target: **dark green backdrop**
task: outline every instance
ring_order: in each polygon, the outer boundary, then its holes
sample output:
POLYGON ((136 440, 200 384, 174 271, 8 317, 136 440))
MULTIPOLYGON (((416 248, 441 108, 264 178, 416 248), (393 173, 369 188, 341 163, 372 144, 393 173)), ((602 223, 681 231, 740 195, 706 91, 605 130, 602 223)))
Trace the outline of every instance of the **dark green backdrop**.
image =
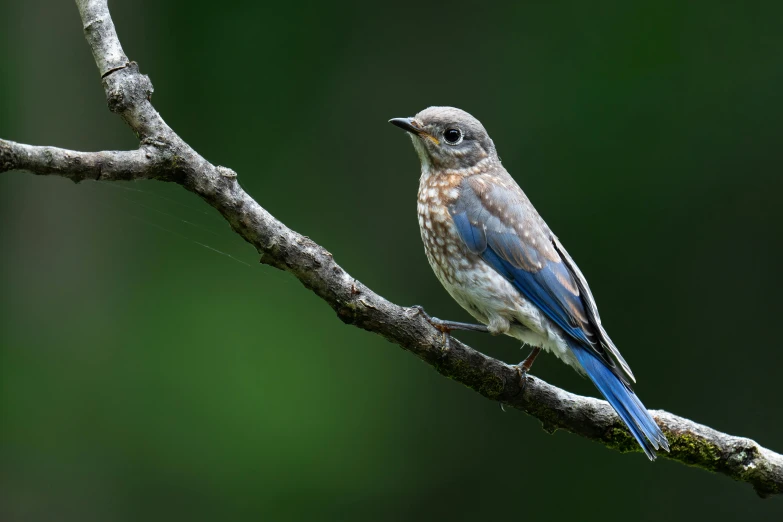
MULTIPOLYGON (((125 51, 154 80, 154 103, 168 123, 209 160, 235 169, 243 186, 280 220, 327 247, 349 272, 397 304, 421 304, 438 317, 467 319, 434 278, 421 249, 415 213, 418 161, 407 137, 385 122, 437 103, 462 107, 484 121, 508 167, 579 263, 596 294, 605 324, 637 374, 639 394, 650 408, 663 408, 783 452, 781 315, 783 80, 783 4, 776 2, 520 2, 517 6, 448 2, 338 4, 125 0, 110 3, 125 51)), ((103 186, 9 172, 0 179, 0 520, 170 520, 174 518, 288 520, 775 520, 783 515, 782 499, 759 501, 749 486, 662 459, 651 465, 642 454, 622 455, 566 433, 546 435, 534 419, 509 411, 442 377, 410 355, 371 334, 344 325, 293 278, 257 263, 257 256, 211 209, 178 187, 148 181, 103 186)), ((73 3, 61 0, 3 1, 0 7, 0 134, 6 139, 85 150, 134 148, 136 138, 106 107, 102 88, 73 3)), ((595 394, 591 386, 549 355, 538 362, 534 373, 571 391, 595 394)), ((513 340, 463 335, 475 347, 512 363, 522 356, 513 340)))

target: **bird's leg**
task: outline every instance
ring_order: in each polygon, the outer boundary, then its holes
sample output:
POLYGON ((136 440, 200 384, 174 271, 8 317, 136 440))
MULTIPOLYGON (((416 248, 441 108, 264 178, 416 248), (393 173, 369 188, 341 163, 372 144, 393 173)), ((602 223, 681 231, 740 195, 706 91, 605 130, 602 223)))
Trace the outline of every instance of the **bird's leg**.
POLYGON ((410 308, 420 314, 434 327, 443 334, 443 353, 447 352, 450 348, 450 332, 456 330, 461 330, 483 332, 489 332, 488 326, 483 325, 452 321, 447 321, 432 317, 425 312, 422 306, 415 305, 410 308))
POLYGON ((515 366, 520 379, 520 386, 523 392, 526 384, 526 380, 527 374, 531 368, 536 358, 541 351, 541 347, 534 347, 528 356, 521 362, 515 366))
POLYGON ((489 332, 489 328, 485 325, 443 320, 428 315, 420 305, 415 305, 409 308, 416 310, 418 314, 422 315, 427 321, 440 331, 447 333, 454 330, 462 330, 484 332, 489 332))

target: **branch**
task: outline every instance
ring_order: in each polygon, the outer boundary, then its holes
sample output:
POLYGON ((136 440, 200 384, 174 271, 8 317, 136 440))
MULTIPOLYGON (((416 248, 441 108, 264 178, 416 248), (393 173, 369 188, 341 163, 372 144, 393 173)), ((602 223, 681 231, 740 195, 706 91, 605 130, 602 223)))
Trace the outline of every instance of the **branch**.
MULTIPOLYGON (((56 174, 78 182, 85 179, 119 180, 156 179, 175 182, 196 194, 222 214, 236 232, 259 251, 262 263, 291 273, 335 310, 341 321, 378 334, 419 357, 443 375, 465 384, 485 397, 513 407, 540 419, 547 433, 562 429, 624 452, 640 451, 637 444, 606 401, 575 395, 530 376, 522 390, 516 369, 452 339, 449 350, 444 352, 442 335, 413 308, 400 307, 383 298, 341 269, 327 250, 279 222, 242 189, 233 170, 211 164, 185 143, 162 119, 150 102, 152 84, 123 53, 105 0, 77 0, 86 36, 102 78, 110 110, 120 115, 142 141, 137 151, 83 153, 54 148, 24 145, 0 139, 0 171, 24 170, 37 174, 56 174)), ((783 456, 766 449, 749 439, 732 436, 663 411, 652 411, 671 445, 671 452, 662 456, 750 483, 761 497, 783 493, 783 456)))
POLYGON ((66 177, 76 182, 87 180, 108 180, 113 181, 165 177, 167 172, 166 166, 158 164, 156 155, 145 147, 132 151, 77 152, 54 147, 34 146, 17 143, 0 139, 0 173, 11 169, 28 171, 43 175, 50 174, 66 177))

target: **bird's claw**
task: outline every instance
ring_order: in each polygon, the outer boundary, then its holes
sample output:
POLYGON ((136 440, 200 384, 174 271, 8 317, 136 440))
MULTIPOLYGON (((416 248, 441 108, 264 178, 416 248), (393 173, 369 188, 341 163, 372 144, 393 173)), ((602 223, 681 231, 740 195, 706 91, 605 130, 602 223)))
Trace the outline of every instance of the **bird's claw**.
POLYGON ((450 333, 447 331, 442 331, 442 338, 441 357, 445 356, 451 349, 450 345, 451 337, 450 333))
POLYGON ((441 354, 444 355, 450 350, 450 341, 451 337, 450 333, 451 329, 446 324, 446 322, 431 316, 425 311, 421 305, 412 305, 410 308, 416 311, 417 314, 422 316, 430 324, 437 330, 441 332, 442 336, 442 341, 441 354))
POLYGON ((528 373, 537 357, 541 351, 541 347, 534 347, 530 354, 521 362, 514 366, 517 372, 519 377, 520 393, 523 395, 526 389, 528 373))
POLYGON ((514 366, 518 375, 519 381, 520 390, 520 394, 524 394, 527 384, 528 369, 524 367, 525 366, 521 363, 514 366))

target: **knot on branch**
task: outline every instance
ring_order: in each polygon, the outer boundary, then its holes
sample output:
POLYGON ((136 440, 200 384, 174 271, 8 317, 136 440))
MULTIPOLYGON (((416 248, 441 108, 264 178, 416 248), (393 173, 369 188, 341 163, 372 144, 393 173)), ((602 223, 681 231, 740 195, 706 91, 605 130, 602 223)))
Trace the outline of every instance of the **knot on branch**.
POLYGON ((105 77, 103 81, 109 109, 114 113, 121 114, 145 101, 149 101, 154 91, 152 84, 148 76, 144 75, 139 72, 138 63, 131 62, 125 67, 117 70, 112 74, 105 77))
POLYGON ((237 173, 233 170, 229 168, 221 166, 217 166, 216 168, 218 173, 223 177, 232 179, 237 177, 237 173))
POLYGON ((726 459, 728 464, 736 467, 742 471, 747 471, 752 470, 756 467, 755 460, 759 457, 760 453, 757 443, 749 439, 741 439, 731 447, 731 451, 726 459))

